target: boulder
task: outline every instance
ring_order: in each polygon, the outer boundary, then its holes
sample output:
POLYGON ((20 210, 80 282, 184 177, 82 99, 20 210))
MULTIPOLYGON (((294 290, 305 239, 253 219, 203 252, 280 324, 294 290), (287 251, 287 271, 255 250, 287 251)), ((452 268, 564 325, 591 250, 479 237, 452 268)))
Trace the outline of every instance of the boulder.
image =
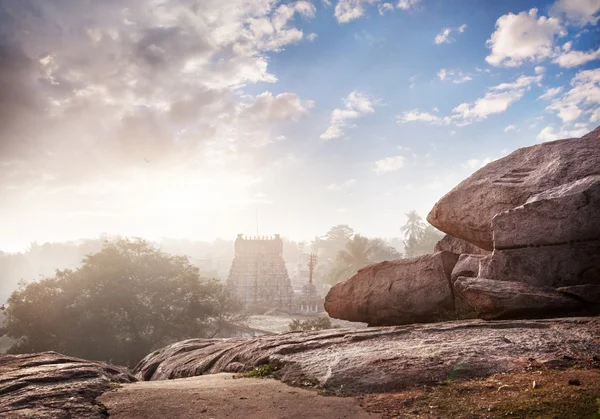
POLYGON ((449 283, 451 274, 459 256, 449 252, 440 252, 413 258, 382 262, 362 269, 353 277, 332 287, 325 300, 325 309, 331 317, 357 322, 364 322, 373 326, 394 325, 433 321, 442 313, 454 310, 454 296, 449 283))
POLYGON ((600 285, 577 285, 579 286, 562 287, 557 289, 557 291, 568 295, 576 297, 584 301, 595 304, 600 304, 600 285))
POLYGON ((445 251, 451 252, 459 255, 464 254, 481 255, 485 255, 491 253, 488 251, 480 248, 466 241, 449 235, 445 235, 434 247, 434 252, 445 251))
POLYGON ((247 339, 193 339, 168 346, 150 354, 135 367, 134 372, 141 380, 165 380, 231 371, 230 364, 243 365, 242 371, 249 371, 261 365, 268 365, 278 379, 291 385, 319 387, 338 394, 355 394, 398 391, 440 383, 449 379, 464 379, 487 376, 499 373, 520 371, 534 360, 537 365, 552 367, 587 365, 600 365, 594 358, 600 354, 600 318, 569 318, 571 319, 492 321, 476 320, 362 329, 340 329, 310 332, 298 332, 247 339))
POLYGON ((427 218, 430 224, 444 232, 487 250, 493 250, 493 239, 491 221, 495 215, 525 204, 530 197, 561 185, 568 184, 587 177, 600 174, 600 130, 595 131, 581 138, 567 139, 544 143, 518 150, 503 158, 490 163, 461 183, 437 202, 427 218))
POLYGON ((498 319, 523 318, 538 318, 585 313, 589 315, 594 306, 577 298, 561 293, 550 287, 537 287, 521 282, 498 281, 482 278, 471 278, 459 277, 454 284, 455 291, 463 297, 477 312, 480 317, 487 320, 498 319))
POLYGON ((583 178, 574 182, 550 189, 532 197, 523 205, 496 215, 492 220, 492 226, 494 241, 494 248, 498 250, 531 247, 565 245, 572 243, 600 241, 600 175, 583 178))
POLYGON ((459 277, 477 277, 479 274, 480 265, 481 261, 487 257, 483 255, 462 254, 459 258, 451 274, 451 281, 452 285, 459 277))
POLYGON ((0 355, 0 417, 17 419, 21 418, 58 419, 76 418, 87 419, 105 418, 109 416, 107 409, 96 401, 97 397, 109 390, 117 383, 126 383, 138 381, 126 369, 101 362, 94 362, 66 356, 53 352, 35 354, 19 355, 0 355))

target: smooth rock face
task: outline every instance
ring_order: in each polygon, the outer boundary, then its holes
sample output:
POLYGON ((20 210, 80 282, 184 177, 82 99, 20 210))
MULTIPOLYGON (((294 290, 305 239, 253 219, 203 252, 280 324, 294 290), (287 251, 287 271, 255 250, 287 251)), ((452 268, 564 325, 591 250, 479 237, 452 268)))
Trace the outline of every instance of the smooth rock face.
POLYGON ((574 296, 582 300, 587 302, 596 304, 600 304, 600 285, 577 285, 579 286, 564 287, 558 288, 557 291, 568 295, 574 296))
POLYGON ((495 215, 522 205, 532 196, 561 185, 571 183, 589 176, 600 175, 600 135, 597 130, 579 139, 567 139, 544 143, 530 147, 520 149, 501 159, 490 163, 457 186, 440 200, 436 204, 426 219, 438 229, 451 235, 465 240, 487 250, 493 250, 491 220, 495 215))
POLYGON ((494 240, 494 246, 496 250, 565 244, 576 242, 600 241, 600 176, 591 176, 584 179, 546 191, 529 199, 527 203, 511 210, 496 215, 492 220, 492 225, 494 240))
POLYGON ((407 259, 384 262, 366 267, 351 278, 332 287, 325 300, 325 309, 331 317, 358 322, 365 322, 372 326, 394 325, 434 321, 439 314, 454 310, 454 297, 449 283, 451 272, 460 256, 449 252, 439 252, 434 254, 407 259))
POLYGON ((488 320, 495 319, 528 318, 546 317, 586 313, 587 310, 593 310, 593 306, 578 299, 557 291, 550 287, 537 287, 521 282, 498 281, 482 278, 470 278, 460 277, 454 284, 456 292, 466 299, 470 305, 474 307, 480 317, 488 320))
POLYGON ((97 397, 111 388, 111 383, 126 383, 137 381, 125 368, 113 366, 105 363, 88 361, 65 356, 52 352, 27 355, 0 355, 0 418, 31 419, 69 419, 108 418, 108 413, 105 407, 96 401, 97 397))
POLYGON ((570 245, 519 248, 507 250, 495 250, 492 256, 486 263, 482 263, 479 276, 485 278, 491 278, 502 281, 517 281, 536 286, 543 286, 560 287, 589 284, 600 284, 600 240, 593 242, 577 243, 570 245))
POLYGON ((445 251, 451 252, 460 255, 464 254, 481 255, 485 255, 491 253, 488 251, 480 248, 466 241, 449 235, 445 235, 436 245, 434 248, 434 252, 445 251))
POLYGON ((221 340, 189 340, 166 347, 149 355, 136 366, 134 372, 142 380, 165 380, 227 371, 230 363, 242 363, 246 372, 260 365, 268 364, 277 371, 275 375, 284 382, 293 385, 312 385, 335 392, 351 394, 397 391, 439 383, 451 377, 462 379, 520 370, 533 361, 550 366, 599 365, 593 358, 600 355, 600 317, 542 320, 521 320, 489 322, 478 320, 364 329, 358 330, 344 329, 265 336, 248 340, 233 339, 221 340))

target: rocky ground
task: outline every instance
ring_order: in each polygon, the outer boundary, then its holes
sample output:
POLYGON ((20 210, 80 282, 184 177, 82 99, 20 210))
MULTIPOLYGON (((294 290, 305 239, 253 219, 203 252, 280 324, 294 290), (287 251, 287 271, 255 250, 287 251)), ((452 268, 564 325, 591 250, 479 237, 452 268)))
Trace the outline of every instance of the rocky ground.
POLYGON ((128 383, 136 380, 126 369, 103 363, 93 362, 65 356, 52 352, 28 355, 0 355, 0 418, 13 419, 89 419, 106 418, 108 414, 105 407, 96 401, 97 397, 120 383, 128 383))
POLYGON ((439 384, 451 377, 465 379, 490 376, 497 373, 520 371, 533 364, 549 367, 600 366, 600 318, 567 318, 563 319, 502 321, 489 322, 476 320, 353 330, 347 329, 265 336, 249 340, 190 340, 178 343, 152 353, 139 363, 134 372, 140 380, 160 380, 182 378, 205 374, 248 371, 259 366, 272 370, 277 378, 288 384, 322 389, 334 394, 347 395, 404 390, 421 386, 439 384))

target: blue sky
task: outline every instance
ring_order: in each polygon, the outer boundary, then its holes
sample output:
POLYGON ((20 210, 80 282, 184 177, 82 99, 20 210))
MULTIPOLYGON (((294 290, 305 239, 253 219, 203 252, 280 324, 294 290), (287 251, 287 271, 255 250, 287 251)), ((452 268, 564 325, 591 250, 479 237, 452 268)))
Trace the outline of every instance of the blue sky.
POLYGON ((30 241, 57 241, 112 234, 208 240, 255 232, 258 208, 261 232, 305 240, 324 233, 333 224, 347 223, 367 236, 396 237, 408 211, 415 209, 425 216, 436 200, 479 167, 520 147, 561 138, 580 136, 600 125, 600 35, 598 28, 600 0, 510 1, 443 0, 341 0, 337 1, 215 0, 136 0, 74 3, 67 0, 0 0, 0 109, 5 116, 0 133, 0 249, 13 251, 25 248, 30 241))

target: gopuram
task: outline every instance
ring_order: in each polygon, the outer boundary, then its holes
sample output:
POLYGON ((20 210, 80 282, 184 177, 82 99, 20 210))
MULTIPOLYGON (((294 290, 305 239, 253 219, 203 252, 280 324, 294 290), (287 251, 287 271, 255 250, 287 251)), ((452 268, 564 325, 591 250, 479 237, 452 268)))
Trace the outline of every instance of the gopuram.
POLYGON ((235 243, 235 255, 227 281, 227 287, 236 299, 244 303, 247 307, 276 308, 287 310, 291 309, 293 298, 293 292, 289 275, 283 257, 283 242, 278 234, 273 237, 257 237, 245 238, 239 233, 235 243))

